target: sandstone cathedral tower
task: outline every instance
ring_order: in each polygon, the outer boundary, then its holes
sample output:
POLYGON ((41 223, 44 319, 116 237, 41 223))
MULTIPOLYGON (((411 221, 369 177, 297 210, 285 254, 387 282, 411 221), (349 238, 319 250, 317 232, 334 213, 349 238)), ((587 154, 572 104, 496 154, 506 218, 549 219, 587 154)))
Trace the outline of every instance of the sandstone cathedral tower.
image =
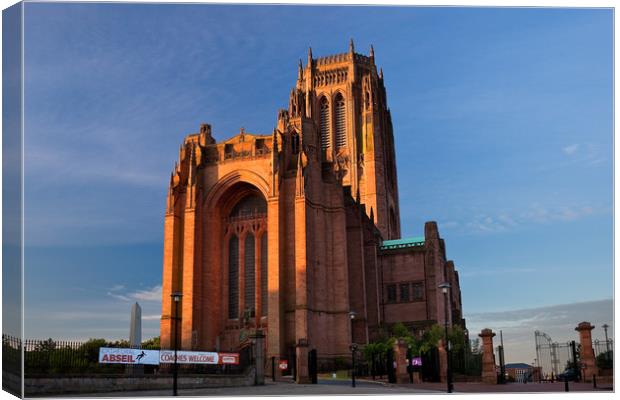
POLYGON ((235 351, 245 344, 245 332, 261 329, 266 335, 266 356, 304 360, 309 350, 316 349, 322 361, 348 355, 351 342, 362 344, 375 340, 381 328, 401 321, 417 335, 436 322, 444 324, 444 297, 436 287, 446 281, 453 287, 448 298, 449 324, 463 325, 458 275, 452 262, 446 260, 444 243, 434 222, 425 223, 424 236, 401 240, 399 201, 393 130, 382 70, 377 70, 372 46, 368 56, 356 53, 352 40, 347 53, 315 58, 309 49, 306 65, 299 63, 297 81, 289 96, 288 110, 279 110, 275 130, 266 136, 242 131, 228 140, 216 144, 209 124, 201 124, 199 132, 185 137, 169 183, 165 219, 161 337, 162 348, 170 347, 173 336, 171 292, 183 292, 179 337, 182 349, 235 351))

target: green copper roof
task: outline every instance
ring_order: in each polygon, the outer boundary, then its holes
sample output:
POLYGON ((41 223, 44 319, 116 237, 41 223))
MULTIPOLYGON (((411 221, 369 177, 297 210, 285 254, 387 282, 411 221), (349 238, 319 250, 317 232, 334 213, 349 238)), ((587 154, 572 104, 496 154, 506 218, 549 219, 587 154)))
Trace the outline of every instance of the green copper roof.
POLYGON ((393 240, 389 240, 383 241, 381 247, 380 245, 381 250, 389 249, 404 248, 422 246, 424 245, 425 238, 422 236, 418 236, 416 237, 404 238, 393 240))

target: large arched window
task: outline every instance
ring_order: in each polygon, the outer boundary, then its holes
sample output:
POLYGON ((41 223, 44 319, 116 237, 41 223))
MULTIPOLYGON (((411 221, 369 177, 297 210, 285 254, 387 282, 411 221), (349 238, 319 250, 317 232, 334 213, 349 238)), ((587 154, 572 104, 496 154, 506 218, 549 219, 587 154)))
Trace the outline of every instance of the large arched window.
MULTIPOLYGON (((239 319, 242 312, 244 318, 252 316, 258 317, 257 312, 266 313, 261 306, 265 301, 266 283, 268 279, 267 270, 267 204, 263 196, 257 190, 248 190, 244 196, 239 196, 240 198, 232 208, 225 219, 225 232, 231 232, 227 242, 228 266, 228 292, 223 294, 229 298, 222 299, 228 303, 228 319, 239 319), (245 312, 251 310, 251 315, 245 312)), ((256 320, 256 328, 261 323, 256 320)))
POLYGON ((245 217, 250 216, 254 214, 262 214, 266 213, 267 207, 266 201, 261 196, 257 195, 250 195, 245 197, 235 205, 230 214, 231 217, 245 217))
POLYGON ((343 96, 339 93, 335 99, 334 104, 335 126, 335 137, 336 149, 346 146, 346 121, 345 102, 343 96))
POLYGON ((245 237, 244 252, 244 280, 245 284, 244 295, 244 304, 245 309, 255 309, 255 293, 256 289, 255 276, 255 242, 253 234, 249 234, 245 237))
POLYGON ((260 284, 261 302, 261 316, 267 316, 268 308, 268 247, 267 234, 266 232, 261 236, 260 243, 260 276, 261 280, 260 284))
POLYGON ((239 238, 234 234, 229 241, 229 254, 228 261, 229 265, 228 272, 229 283, 228 304, 228 318, 233 319, 238 318, 239 304, 239 238))
POLYGON ((320 101, 320 128, 321 144, 321 148, 324 150, 330 147, 330 126, 329 109, 329 105, 328 101, 326 97, 322 97, 320 101))

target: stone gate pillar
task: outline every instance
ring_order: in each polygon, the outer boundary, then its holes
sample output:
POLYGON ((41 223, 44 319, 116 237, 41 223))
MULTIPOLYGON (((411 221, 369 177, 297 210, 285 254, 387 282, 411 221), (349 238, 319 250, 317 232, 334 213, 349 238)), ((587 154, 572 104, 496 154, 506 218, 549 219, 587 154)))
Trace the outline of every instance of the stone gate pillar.
POLYGON ((495 361, 493 343, 493 338, 496 334, 492 332, 492 329, 484 328, 478 336, 482 338, 482 347, 483 351, 482 358, 482 382, 488 384, 497 384, 497 376, 495 368, 495 361))
POLYGON ((264 379, 265 373, 264 369, 265 365, 265 336, 261 330, 256 330, 256 332, 250 336, 254 344, 255 366, 255 385, 264 385, 264 379))
POLYGON ((447 361, 448 361, 446 348, 444 344, 444 340, 440 339, 437 346, 439 359, 439 364, 440 372, 439 370, 440 378, 440 382, 447 382, 447 361))
POLYGON ((396 383, 409 383, 409 377, 407 371, 407 344, 403 340, 399 339, 394 345, 394 359, 396 362, 397 367, 395 372, 396 376, 396 383))
POLYGON ((588 322, 582 322, 574 329, 579 332, 581 348, 580 349, 580 360, 582 371, 582 379, 585 381, 591 381, 593 375, 598 375, 598 370, 596 366, 594 352, 592 342, 591 330, 596 328, 588 322))
POLYGON ((296 347, 296 367, 297 383, 302 384, 307 384, 312 382, 309 375, 308 360, 308 343, 306 339, 299 339, 298 343, 296 347))

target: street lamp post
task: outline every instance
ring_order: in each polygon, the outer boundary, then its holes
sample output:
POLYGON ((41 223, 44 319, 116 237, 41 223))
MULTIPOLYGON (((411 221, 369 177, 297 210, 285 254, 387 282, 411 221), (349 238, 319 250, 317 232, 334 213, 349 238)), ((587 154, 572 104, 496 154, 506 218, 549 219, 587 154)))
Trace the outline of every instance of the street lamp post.
POLYGON ((178 365, 177 361, 178 341, 178 331, 179 309, 179 304, 181 301, 182 293, 178 292, 174 292, 170 295, 174 303, 175 312, 174 321, 174 352, 173 375, 173 396, 177 396, 178 365))
POLYGON ((451 356, 451 344, 448 338, 448 327, 449 323, 448 304, 448 291, 451 287, 448 282, 444 282, 437 287, 443 290, 442 291, 444 295, 445 323, 445 334, 447 362, 446 369, 447 392, 452 394, 452 381, 451 364, 450 360, 451 356))
POLYGON ((351 343, 350 347, 352 358, 352 368, 351 373, 352 383, 352 387, 356 387, 355 376, 355 353, 357 349, 357 346, 355 342, 354 344, 353 327, 353 322, 355 318, 356 314, 354 311, 350 311, 349 314, 350 319, 351 323, 350 325, 351 327, 351 343))
POLYGON ((605 334, 606 346, 606 358, 609 358, 610 354, 609 355, 610 350, 608 337, 608 333, 607 331, 610 325, 604 324, 602 326, 604 330, 605 334))

